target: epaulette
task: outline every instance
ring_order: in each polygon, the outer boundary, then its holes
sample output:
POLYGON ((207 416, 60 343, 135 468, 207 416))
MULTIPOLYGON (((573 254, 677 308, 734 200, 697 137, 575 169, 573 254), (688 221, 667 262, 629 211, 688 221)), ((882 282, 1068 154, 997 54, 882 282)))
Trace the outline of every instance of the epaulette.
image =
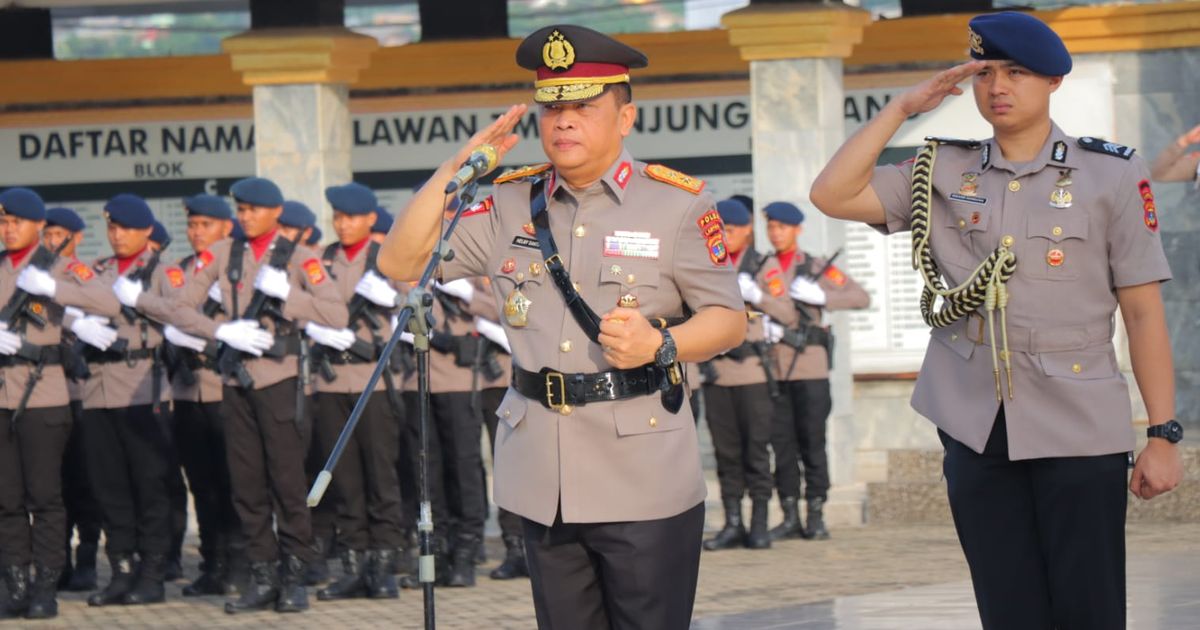
POLYGON ((677 187, 695 194, 699 194, 705 186, 705 182, 703 180, 693 177, 672 169, 660 164, 648 164, 644 170, 644 174, 651 178, 677 187))
POLYGON ((938 144, 955 146, 974 150, 978 149, 983 145, 982 141, 928 136, 924 138, 926 142, 937 142, 938 144))
POLYGON ((1101 139, 1090 137, 1080 137, 1077 142, 1080 147, 1086 150, 1106 154, 1128 160, 1133 156, 1136 149, 1119 144, 1105 141, 1101 139))
POLYGON ((78 278, 79 280, 84 282, 89 281, 94 277, 94 273, 92 269, 82 262, 74 261, 67 265, 66 269, 78 278))
POLYGON ((552 163, 545 163, 541 164, 527 166, 512 170, 509 170, 496 177, 492 184, 497 185, 525 179, 542 173, 548 170, 552 167, 552 163))

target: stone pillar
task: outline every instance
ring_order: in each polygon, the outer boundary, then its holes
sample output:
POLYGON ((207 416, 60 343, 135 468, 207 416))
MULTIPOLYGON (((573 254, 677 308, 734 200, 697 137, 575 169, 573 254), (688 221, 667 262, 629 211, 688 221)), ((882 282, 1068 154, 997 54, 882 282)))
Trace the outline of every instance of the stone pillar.
MULTIPOLYGON (((844 140, 844 102, 842 61, 862 38, 862 30, 870 20, 869 12, 841 5, 757 4, 723 15, 722 24, 729 30, 731 43, 740 50, 742 58, 751 62, 752 150, 755 203, 761 207, 772 201, 789 200, 804 209, 806 218, 799 244, 805 251, 829 257, 845 243, 844 224, 825 218, 808 200, 812 181, 844 140)), ((852 375, 849 364, 848 322, 846 316, 834 314, 831 321, 837 338, 831 383, 834 405, 827 429, 831 479, 835 487, 853 483, 857 439, 852 430, 852 375)), ((756 212, 757 245, 766 252, 770 247, 765 237, 765 217, 756 212)), ((831 508, 839 499, 831 495, 831 508)))
POLYGON ((322 194, 327 186, 348 183, 352 178, 351 151, 353 145, 349 107, 349 87, 368 64, 371 53, 379 47, 376 40, 341 27, 319 27, 315 28, 254 30, 225 39, 222 47, 231 57, 234 70, 242 73, 244 82, 253 87, 256 165, 257 175, 272 179, 280 186, 286 198, 303 202, 317 213, 319 226, 327 237, 332 234, 331 224, 332 212, 322 194))

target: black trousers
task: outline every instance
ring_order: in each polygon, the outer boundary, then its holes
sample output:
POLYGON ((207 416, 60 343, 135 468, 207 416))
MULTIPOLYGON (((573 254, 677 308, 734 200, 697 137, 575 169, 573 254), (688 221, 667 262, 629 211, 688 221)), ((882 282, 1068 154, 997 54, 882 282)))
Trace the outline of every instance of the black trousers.
POLYGON ((188 506, 188 488, 185 482, 176 434, 177 416, 170 410, 168 405, 164 404, 162 413, 157 417, 168 442, 167 485, 171 514, 170 518, 171 536, 170 555, 177 559, 181 557, 183 542, 186 535, 188 520, 187 510, 188 506))
POLYGON ((71 429, 70 410, 66 405, 58 407, 26 409, 18 419, 15 430, 10 429, 13 409, 0 409, 0 564, 26 566, 35 560, 52 569, 62 568, 67 560, 63 540, 66 529, 66 513, 61 494, 61 460, 71 429))
MULTIPOLYGON (((471 394, 467 392, 436 393, 430 396, 431 422, 428 428, 428 479, 435 530, 448 533, 452 530, 457 536, 477 536, 482 538, 485 518, 484 501, 484 485, 479 472, 482 465, 480 446, 482 434, 482 422, 471 406, 471 394)), ((419 400, 416 392, 405 392, 409 449, 408 458, 414 467, 419 466, 419 400)), ((415 467, 413 477, 419 479, 415 467)))
POLYGON ((171 544, 171 509, 167 484, 168 464, 170 457, 168 441, 149 404, 121 408, 85 410, 80 435, 84 443, 93 489, 103 517, 103 526, 106 538, 106 550, 110 555, 147 554, 168 554, 171 544))
POLYGON ((772 493, 773 485, 768 447, 771 438, 774 404, 765 383, 732 387, 703 385, 706 409, 706 418, 712 438, 722 500, 740 501, 748 492, 752 499, 769 499, 772 493))
MULTIPOLYGON (((508 388, 498 387, 481 390, 480 394, 482 414, 487 430, 493 454, 499 418, 496 414, 508 388)), ((498 508, 497 518, 503 537, 518 537, 523 536, 523 527, 520 517, 502 508, 498 508)), ((488 511, 488 504, 486 490, 486 471, 484 471, 484 504, 485 516, 488 511)))
POLYGON ((940 432, 945 449, 944 469, 952 515, 970 570, 981 621, 985 630, 1019 628, 1023 630, 1100 630, 1124 628, 1126 607, 1124 530, 1127 501, 1127 454, 1009 461, 1006 430, 1002 408, 982 455, 940 432))
MULTIPOLYGON (((400 418, 393 412, 385 392, 375 392, 369 397, 365 410, 334 471, 332 485, 336 487, 336 520, 339 544, 344 548, 356 551, 394 549, 401 545, 401 498, 396 472, 400 424, 400 418)), ((354 394, 319 393, 315 395, 316 409, 316 429, 322 452, 328 457, 360 395, 354 394)))
MULTIPOLYGON (((331 483, 322 500, 317 506, 310 508, 310 519, 314 540, 323 541, 330 546, 326 548, 326 552, 333 552, 332 545, 337 537, 337 518, 338 490, 336 484, 331 483)), ((326 463, 328 452, 323 446, 317 436, 315 398, 310 396, 306 401, 305 418, 306 426, 314 427, 305 460, 305 467, 307 485, 310 489, 326 463)))
POLYGON ((524 518, 525 544, 538 626, 542 630, 624 630, 628 629, 685 630, 690 626, 698 575, 705 506, 701 503, 676 516, 650 521, 607 523, 565 524, 558 520, 550 528, 524 518))
POLYGON ((310 517, 306 502, 307 492, 304 462, 309 444, 311 426, 303 422, 297 424, 295 399, 297 378, 288 378, 276 384, 259 389, 246 390, 239 387, 225 386, 223 390, 222 412, 226 421, 226 453, 231 475, 233 501, 246 541, 246 556, 252 562, 266 562, 276 560, 279 554, 293 555, 308 563, 316 560, 310 517), (272 528, 273 521, 278 530, 278 540, 272 528))
POLYGON ((82 405, 80 401, 70 401, 70 411, 72 420, 69 438, 63 454, 62 477, 62 492, 67 518, 65 537, 65 547, 69 552, 73 530, 78 530, 80 544, 98 545, 102 520, 100 509, 94 497, 91 481, 87 472, 85 451, 81 436, 83 417, 82 405))
POLYGON ((226 558, 233 539, 238 535, 239 523, 232 502, 232 485, 226 457, 225 421, 221 413, 221 404, 184 401, 175 401, 176 445, 192 493, 199 531, 201 557, 208 561, 226 558))
POLYGON ((808 380, 784 381, 779 383, 781 395, 776 403, 771 442, 775 457, 775 485, 781 497, 800 497, 800 465, 802 462, 805 487, 803 496, 807 499, 827 499, 830 484, 826 448, 826 427, 832 404, 828 378, 808 380))

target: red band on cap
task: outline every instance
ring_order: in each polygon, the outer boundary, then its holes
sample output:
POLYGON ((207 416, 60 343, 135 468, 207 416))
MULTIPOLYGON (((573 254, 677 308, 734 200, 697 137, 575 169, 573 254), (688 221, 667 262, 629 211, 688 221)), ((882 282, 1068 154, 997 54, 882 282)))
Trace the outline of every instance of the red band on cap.
POLYGON ((556 71, 544 66, 537 68, 537 80, 572 78, 607 77, 624 74, 629 71, 629 67, 618 64, 589 62, 577 62, 565 71, 556 71))

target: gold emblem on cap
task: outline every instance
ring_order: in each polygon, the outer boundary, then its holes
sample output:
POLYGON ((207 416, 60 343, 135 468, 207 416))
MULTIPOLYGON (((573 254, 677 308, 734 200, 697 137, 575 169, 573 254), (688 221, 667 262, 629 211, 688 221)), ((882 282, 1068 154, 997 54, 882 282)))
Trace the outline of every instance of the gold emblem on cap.
POLYGON ((983 38, 972 29, 973 28, 968 27, 968 40, 971 51, 979 55, 984 55, 985 53, 983 46, 983 38))
POLYGON ((549 35, 542 51, 544 64, 552 70, 569 69, 575 61, 575 53, 573 45, 559 31, 555 30, 549 35))

